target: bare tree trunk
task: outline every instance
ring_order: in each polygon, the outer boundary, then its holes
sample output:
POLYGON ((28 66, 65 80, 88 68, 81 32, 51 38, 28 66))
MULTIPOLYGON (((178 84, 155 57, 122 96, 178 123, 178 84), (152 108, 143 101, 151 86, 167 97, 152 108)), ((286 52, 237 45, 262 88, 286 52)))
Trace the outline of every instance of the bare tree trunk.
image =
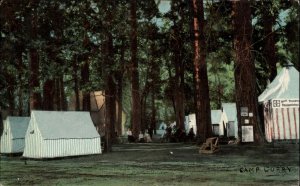
POLYGON ((141 111, 140 100, 139 79, 138 65, 137 56, 137 21, 136 8, 137 10, 136 3, 137 5, 136 0, 131 0, 130 3, 130 11, 131 33, 130 39, 131 41, 131 70, 131 81, 132 101, 132 132, 134 137, 137 138, 141 129, 141 116, 140 109, 141 111))
MULTIPOLYGON (((39 85, 40 87, 39 80, 39 58, 38 53, 36 48, 30 48, 29 55, 30 53, 30 59, 29 63, 30 71, 29 90, 30 96, 30 110, 37 110, 41 108, 41 95, 39 91, 39 85)), ((37 14, 36 9, 38 1, 35 0, 31 0, 32 6, 33 8, 31 14, 32 12, 31 19, 31 39, 33 40, 37 39, 37 23, 38 25, 37 14)))
POLYGON ((250 1, 234 1, 233 4, 233 16, 234 34, 235 32, 234 39, 235 61, 235 72, 234 70, 236 93, 236 100, 238 119, 238 135, 241 140, 242 138, 242 126, 247 125, 244 120, 249 119, 250 123, 253 127, 254 135, 254 140, 256 144, 262 142, 262 138, 258 121, 258 105, 256 91, 256 83, 255 68, 253 60, 251 54, 251 45, 252 33, 251 16, 250 1), (253 117, 241 116, 241 107, 247 108, 248 112, 253 114, 253 117))
MULTIPOLYGON (((276 64, 277 60, 276 57, 276 51, 275 42, 274 38, 275 34, 273 31, 273 26, 275 22, 275 16, 273 15, 271 15, 271 9, 267 9, 267 10, 263 12, 263 18, 264 34, 266 38, 264 40, 264 46, 263 55, 265 58, 266 59, 269 71, 269 80, 271 81, 275 80, 274 79, 277 75, 277 69, 276 64)), ((263 4, 265 4, 265 6, 269 7, 271 7, 266 5, 272 5, 271 4, 273 3, 270 1, 264 1, 263 4)))
POLYGON ((124 75, 116 75, 117 77, 117 81, 118 83, 116 95, 117 96, 116 99, 117 108, 116 125, 116 130, 118 135, 122 135, 122 116, 123 108, 122 99, 123 85, 123 81, 122 76, 124 75))
POLYGON ((77 77, 78 73, 78 71, 77 56, 76 58, 73 62, 73 76, 74 84, 75 100, 75 110, 78 111, 80 110, 80 105, 79 90, 79 86, 78 75, 77 77))
POLYGON ((54 81, 49 79, 45 81, 43 88, 43 110, 50 110, 48 111, 54 110, 54 81))
POLYGON ((203 0, 193 0, 193 22, 194 44, 194 73, 195 95, 195 102, 196 118, 197 134, 199 142, 204 142, 206 138, 211 137, 212 133, 210 109, 210 103, 208 83, 207 66, 205 61, 206 55, 205 47, 206 45, 204 35, 204 17, 203 0))
POLYGON ((156 126, 156 113, 155 98, 155 90, 152 90, 151 103, 151 111, 152 109, 151 116, 151 123, 150 127, 152 131, 153 129, 155 132, 156 126))
POLYGON ((106 62, 105 65, 106 76, 105 83, 106 83, 105 88, 105 140, 104 151, 107 152, 111 152, 112 150, 112 143, 116 136, 115 133, 116 111, 116 85, 113 78, 114 78, 114 73, 115 73, 112 69, 113 64, 114 66, 113 40, 113 36, 109 33, 107 35, 107 41, 105 42, 104 51, 105 56, 104 57, 106 62))
POLYGON ((66 111, 68 106, 67 107, 67 102, 65 93, 64 84, 63 75, 60 75, 59 79, 59 83, 60 87, 59 86, 60 96, 60 104, 61 110, 66 111))
POLYGON ((115 136, 114 135, 114 127, 116 110, 115 99, 115 87, 112 75, 108 75, 107 79, 106 80, 105 101, 105 112, 106 110, 105 117, 105 138, 104 151, 107 152, 111 152, 112 150, 112 142, 115 136))
MULTIPOLYGON (((176 84, 174 101, 175 103, 175 110, 176 116, 175 114, 176 120, 176 126, 181 129, 183 130, 185 129, 184 124, 184 73, 183 64, 177 64, 175 68, 176 68, 175 83, 176 84)), ((181 63, 180 61, 179 63, 181 63)))
POLYGON ((23 48, 21 47, 19 48, 18 49, 17 57, 18 63, 18 80, 19 84, 18 95, 18 115, 21 116, 23 115, 23 100, 24 96, 23 98, 24 84, 22 79, 23 71, 23 65, 22 54, 23 48))
MULTIPOLYGON (((122 118, 123 106, 122 102, 123 94, 123 65, 117 74, 116 72, 117 86, 117 91, 116 95, 117 109, 116 124, 116 128, 118 135, 121 135, 122 133, 122 118)), ((121 55, 120 60, 121 64, 125 64, 124 53, 125 55, 125 46, 123 42, 124 42, 122 39, 121 55)))
POLYGON ((15 93, 15 87, 16 81, 14 75, 8 73, 7 76, 7 80, 8 84, 7 91, 8 107, 8 109, 9 115, 13 116, 14 115, 15 105, 15 96, 14 91, 15 93))
MULTIPOLYGON (((184 130, 184 67, 182 54, 181 49, 182 51, 182 42, 180 36, 180 34, 178 29, 180 29, 178 25, 175 25, 174 32, 174 40, 171 42, 174 43, 173 48, 173 61, 175 69, 174 86, 175 91, 174 92, 174 105, 176 122, 176 126, 181 129, 184 130)), ((173 22, 176 24, 175 21, 173 22)))
MULTIPOLYGON (((89 64, 87 60, 85 58, 85 61, 82 67, 81 72, 81 87, 85 87, 88 84, 89 80, 89 64)), ((90 92, 85 90, 82 90, 83 97, 82 102, 82 110, 85 111, 90 111, 90 92)))
POLYGON ((41 108, 41 96, 39 90, 39 61, 38 57, 37 50, 33 48, 31 48, 30 51, 30 64, 29 62, 30 68, 30 80, 29 84, 30 98, 30 110, 37 110, 41 108))

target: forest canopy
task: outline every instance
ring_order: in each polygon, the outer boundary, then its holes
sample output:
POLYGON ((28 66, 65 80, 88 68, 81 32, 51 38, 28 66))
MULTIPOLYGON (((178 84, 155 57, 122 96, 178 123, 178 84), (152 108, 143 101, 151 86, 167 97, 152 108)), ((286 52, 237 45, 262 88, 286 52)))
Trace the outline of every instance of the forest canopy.
MULTIPOLYGON (((46 0, 0 0, 0 110, 6 110, 12 115, 29 115, 31 109, 52 110, 68 110, 68 104, 72 98, 76 96, 76 110, 89 110, 90 92, 102 90, 106 92, 107 102, 112 107, 116 100, 127 114, 129 119, 126 125, 131 126, 131 119, 140 121, 141 125, 137 130, 143 130, 150 126, 154 126, 159 121, 171 122, 180 120, 177 116, 185 115, 195 112, 194 59, 195 36, 193 26, 193 12, 192 1, 178 0, 162 1, 146 0, 148 1, 120 0, 111 1, 103 0, 70 1, 46 0), (131 114, 133 108, 138 109, 140 118, 136 118, 131 114), (161 8, 162 3, 169 8, 161 8), (83 98, 79 100, 81 94, 83 98)), ((291 61, 299 71, 299 1, 250 1, 251 27, 248 31, 251 36, 251 54, 255 69, 257 96, 261 93, 276 75, 277 71, 284 64, 291 61)), ((210 109, 220 109, 222 102, 236 102, 234 43, 236 32, 233 22, 233 8, 232 1, 223 1, 205 0, 203 4, 203 20, 198 23, 204 22, 200 36, 200 52, 205 51, 205 61, 207 72, 210 105, 210 109)), ((110 116, 115 114, 117 108, 111 108, 110 116)), ((118 121, 112 117, 109 121, 118 121)))

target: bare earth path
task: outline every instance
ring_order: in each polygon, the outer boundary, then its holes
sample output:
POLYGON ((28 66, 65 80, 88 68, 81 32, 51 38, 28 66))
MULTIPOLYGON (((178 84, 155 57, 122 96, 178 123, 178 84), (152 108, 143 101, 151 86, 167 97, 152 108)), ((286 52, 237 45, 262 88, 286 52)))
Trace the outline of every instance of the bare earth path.
POLYGON ((7 157, 1 156, 0 165, 0 185, 96 185, 111 186, 168 185, 278 185, 299 185, 299 144, 270 146, 237 146, 221 145, 218 153, 210 155, 198 154, 199 147, 193 144, 169 143, 152 143, 150 144, 126 144, 114 145, 112 153, 93 156, 89 156, 46 161, 39 161, 27 160, 26 164, 20 157, 7 157))

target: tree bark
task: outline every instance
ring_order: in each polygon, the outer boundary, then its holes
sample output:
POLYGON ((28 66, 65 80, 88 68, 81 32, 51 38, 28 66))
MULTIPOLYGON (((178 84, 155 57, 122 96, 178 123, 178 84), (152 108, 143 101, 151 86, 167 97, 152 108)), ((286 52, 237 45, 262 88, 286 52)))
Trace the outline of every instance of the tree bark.
POLYGON ((277 75, 277 71, 276 62, 277 62, 276 53, 275 40, 274 38, 275 34, 273 31, 273 26, 275 22, 275 18, 274 15, 271 15, 271 7, 266 5, 272 5, 270 4, 272 4, 271 0, 270 2, 267 1, 262 3, 265 4, 265 6, 270 7, 270 8, 264 11, 262 17, 263 15, 263 25, 265 40, 264 38, 264 43, 263 56, 264 56, 268 66, 269 72, 269 78, 270 82, 274 80, 277 75))
POLYGON ((113 57, 113 39, 111 34, 108 34, 106 43, 105 48, 105 53, 106 69, 107 75, 106 73, 105 100, 105 143, 104 148, 105 152, 111 152, 112 150, 112 144, 113 140, 115 137, 115 131, 116 111, 116 88, 115 83, 113 79, 114 73, 111 69, 114 64, 113 57))
POLYGON ((29 84, 30 98, 30 111, 35 110, 39 110, 41 107, 41 96, 39 90, 39 61, 38 57, 37 50, 33 48, 31 48, 30 51, 30 63, 29 61, 30 69, 30 80, 29 84))
POLYGON ((115 88, 113 79, 112 75, 108 75, 107 79, 106 80, 105 101, 105 138, 104 151, 107 152, 111 152, 112 150, 112 142, 115 136, 114 135, 114 128, 116 111, 115 96, 115 88))
POLYGON ((23 116, 23 105, 24 107, 23 103, 24 95, 23 97, 24 93, 23 95, 24 87, 24 83, 22 78, 23 76, 23 63, 22 54, 23 48, 21 47, 19 47, 17 52, 18 70, 18 80, 19 84, 18 95, 18 114, 19 116, 23 116))
POLYGON ((206 45, 204 35, 204 15, 203 0, 193 0, 193 24, 194 46, 193 44, 194 50, 194 79, 195 93, 194 97, 195 101, 195 108, 197 132, 198 142, 204 142, 207 138, 212 136, 211 117, 209 92, 208 83, 207 69, 207 65, 205 61, 206 55, 205 47, 206 45))
POLYGON ((182 29, 182 24, 180 23, 176 23, 175 19, 174 22, 174 35, 171 46, 174 46, 172 47, 173 53, 173 63, 175 68, 174 87, 175 90, 173 95, 175 115, 176 121, 176 126, 181 129, 185 131, 184 122, 184 67, 182 50, 183 50, 183 42, 180 37, 179 29, 182 29))
POLYGON ((118 71, 118 73, 116 73, 117 85, 116 101, 117 107, 116 125, 116 128, 118 135, 122 135, 123 130, 122 121, 123 103, 122 101, 123 97, 123 72, 125 61, 124 56, 125 58, 125 45, 123 39, 122 41, 121 52, 120 56, 121 70, 118 71))
MULTIPOLYGON (((86 58, 85 61, 81 69, 81 87, 86 87, 89 81, 89 63, 86 58)), ((83 97, 82 102, 82 110, 85 111, 90 111, 90 92, 86 90, 82 90, 83 97)))
POLYGON ((116 130, 118 135, 122 135, 122 118, 123 106, 122 102, 123 86, 123 75, 119 73, 120 74, 116 75, 116 76, 118 84, 117 85, 116 100, 117 108, 116 125, 116 130))
POLYGON ((80 110, 80 103, 79 90, 79 86, 78 75, 77 77, 78 73, 78 65, 77 56, 76 58, 73 62, 73 75, 74 85, 75 101, 75 110, 78 111, 80 110))
MULTIPOLYGON (((41 95, 39 91, 39 85, 40 87, 39 80, 39 59, 38 52, 36 48, 32 47, 29 52, 30 56, 29 66, 30 68, 30 78, 29 82, 30 98, 30 111, 33 110, 37 110, 41 108, 41 95)), ((38 20, 36 6, 37 8, 38 1, 34 0, 31 0, 32 7, 31 24, 31 39, 36 41, 37 37, 37 30, 38 20)))
POLYGON ((14 75, 13 75, 9 73, 7 75, 7 81, 8 85, 7 89, 8 93, 7 91, 8 107, 8 111, 9 115, 13 116, 14 115, 15 107, 15 96, 14 91, 15 93, 15 87, 16 81, 14 75))
POLYGON ((54 110, 54 81, 50 79, 49 79, 45 81, 43 88, 43 110, 47 110, 51 111, 54 110))
POLYGON ((251 16, 250 1, 234 1, 233 4, 233 15, 234 37, 235 64, 235 68, 234 75, 235 79, 236 95, 236 100, 238 119, 238 134, 240 141, 242 138, 242 126, 245 125, 245 119, 249 119, 250 123, 253 127, 254 135, 254 139, 255 143, 260 143, 262 140, 259 124, 258 117, 258 105, 256 91, 256 82, 255 69, 254 62, 251 55, 251 45, 252 33, 251 16), (241 107, 247 107, 249 113, 253 113, 253 117, 241 116, 241 107))
POLYGON ((136 0, 131 0, 130 3, 130 13, 131 33, 130 37, 131 45, 131 82, 132 102, 132 132, 134 137, 137 138, 141 129, 141 117, 140 109, 141 111, 140 100, 139 79, 138 65, 137 56, 137 25, 136 4, 137 4, 136 0))
POLYGON ((62 111, 64 111, 68 110, 67 102, 65 92, 64 86, 64 82, 63 75, 60 75, 59 80, 59 85, 60 85, 59 89, 60 93, 60 105, 62 106, 60 106, 62 111))
POLYGON ((152 90, 151 103, 151 111, 152 109, 151 114, 151 118, 150 129, 152 130, 156 130, 156 113, 155 98, 155 90, 152 90))

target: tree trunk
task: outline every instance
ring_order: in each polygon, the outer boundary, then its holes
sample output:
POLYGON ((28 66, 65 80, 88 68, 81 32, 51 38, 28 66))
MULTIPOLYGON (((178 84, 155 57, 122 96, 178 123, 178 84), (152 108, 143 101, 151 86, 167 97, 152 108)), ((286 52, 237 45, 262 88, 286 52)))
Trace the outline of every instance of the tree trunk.
POLYGON ((18 95, 18 114, 19 116, 23 116, 23 105, 24 107, 23 102, 24 97, 23 95, 24 87, 23 78, 22 80, 23 72, 23 64, 22 53, 23 49, 24 48, 20 47, 18 49, 17 57, 18 65, 17 69, 18 67, 18 80, 19 84, 18 95))
POLYGON ((104 51, 105 56, 104 57, 106 62, 105 65, 106 76, 105 83, 106 83, 105 88, 105 143, 104 148, 105 152, 111 152, 112 150, 112 143, 115 137, 115 132, 116 110, 116 86, 113 78, 114 74, 114 70, 113 72, 112 67, 114 64, 113 41, 113 37, 109 32, 107 35, 107 41, 105 42, 104 51))
POLYGON ((115 76, 117 76, 117 83, 118 81, 116 97, 117 110, 116 123, 116 128, 115 126, 118 136, 121 135, 122 135, 122 116, 123 108, 122 99, 123 85, 123 81, 122 76, 124 75, 119 75, 121 74, 115 76))
MULTIPOLYGON (((86 59, 81 69, 81 87, 85 87, 86 88, 87 84, 88 86, 89 78, 89 64, 87 60, 86 59)), ((82 102, 82 110, 85 111, 90 111, 90 95, 89 91, 88 91, 84 89, 85 90, 82 90, 83 97, 82 102)))
POLYGON ((56 77, 54 81, 54 106, 55 104, 54 109, 55 110, 61 111, 62 109, 61 104, 61 100, 60 87, 61 86, 60 83, 59 77, 56 77))
POLYGON ((233 16, 234 34, 235 32, 234 39, 235 61, 235 72, 234 70, 236 93, 236 100, 238 119, 238 134, 240 141, 242 138, 242 126, 247 125, 253 126, 254 135, 254 139, 255 143, 260 143, 262 140, 259 124, 258 117, 258 105, 256 91, 256 85, 255 68, 254 63, 252 59, 251 52, 252 27, 251 22, 251 18, 250 1, 234 1, 233 4, 233 16), (241 116, 241 107, 247 107, 249 113, 253 113, 253 117, 241 116), (244 123, 246 119, 249 119, 249 124, 244 123))
MULTIPOLYGON (((30 102, 30 111, 33 110, 37 110, 41 108, 41 95, 39 91, 39 85, 40 87, 39 80, 39 59, 38 52, 36 48, 30 48, 30 52, 29 50, 30 56, 29 66, 30 68, 30 78, 29 82, 30 98, 29 104, 30 102)), ((36 9, 38 1, 34 0, 31 0, 32 5, 31 20, 31 40, 36 40, 37 38, 37 26, 38 22, 37 15, 37 11, 36 9)))
POLYGON ((150 128, 151 130, 155 130, 156 128, 156 113, 155 98, 155 90, 152 90, 151 103, 151 111, 152 109, 151 116, 151 121, 150 128))
POLYGON ((43 110, 47 110, 51 111, 54 110, 54 81, 50 79, 49 79, 45 81, 43 88, 43 110))
POLYGON ((136 4, 136 0, 131 0, 130 3, 130 11, 131 33, 130 37, 131 45, 131 81, 132 101, 132 132, 134 137, 137 138, 141 129, 141 123, 140 125, 141 119, 140 115, 141 117, 140 108, 141 108, 140 104, 140 100, 139 79, 138 65, 137 56, 137 25, 136 4))
POLYGON ((37 110, 41 108, 41 96, 39 90, 39 61, 38 57, 37 50, 33 48, 31 48, 30 51, 30 63, 29 61, 30 69, 30 80, 29 84, 30 98, 30 111, 35 110, 37 110))
POLYGON ((195 93, 194 97, 195 101, 195 108, 197 132, 198 142, 204 142, 207 138, 212 136, 211 117, 209 91, 208 85, 207 66, 205 61, 206 55, 205 47, 206 45, 204 35, 204 17, 203 0, 193 0, 193 23, 194 45, 194 77, 195 93))
POLYGON ((60 106, 62 111, 64 111, 68 110, 67 102, 65 92, 64 86, 64 82, 63 75, 60 75, 59 79, 59 83, 60 87, 59 86, 60 98, 60 105, 62 106, 60 106))
POLYGON ((184 72, 183 55, 182 53, 183 45, 182 41, 180 37, 179 29, 182 29, 182 24, 180 23, 176 23, 175 19, 174 21, 173 21, 175 25, 174 28, 174 38, 172 41, 173 45, 173 63, 175 68, 174 87, 175 91, 174 92, 174 99, 173 97, 174 102, 174 106, 176 122, 176 126, 181 129, 183 130, 185 129, 184 124, 184 72))
POLYGON ((115 96, 115 87, 112 75, 108 75, 107 79, 106 80, 105 99, 105 138, 104 151, 107 152, 111 152, 112 150, 112 142, 115 136, 114 135, 114 127, 116 111, 115 96))
MULTIPOLYGON (((267 9, 267 10, 263 12, 263 25, 265 40, 264 38, 264 43, 263 56, 264 56, 268 66, 269 72, 269 78, 270 82, 274 80, 274 79, 277 75, 277 71, 276 62, 277 62, 276 55, 276 50, 274 37, 275 35, 273 31, 273 26, 275 22, 275 18, 272 14, 271 16, 271 9, 267 9)), ((263 4, 272 4, 271 0, 270 2, 266 1, 267 2, 263 2, 263 4)))
POLYGON ((80 104, 79 89, 78 75, 78 69, 77 58, 76 56, 76 60, 73 61, 73 75, 74 85, 75 101, 75 110, 78 111, 80 110, 80 104))
POLYGON ((8 85, 7 89, 8 93, 7 91, 8 107, 8 112, 10 116, 13 116, 14 115, 15 107, 15 93, 14 95, 15 89, 15 85, 16 83, 14 75, 8 73, 7 76, 7 81, 8 85))
MULTIPOLYGON (((116 95, 117 109, 116 124, 116 128, 118 135, 122 135, 123 130, 122 132, 123 127, 122 124, 122 118, 123 106, 122 102, 123 94, 123 66, 121 66, 121 71, 120 69, 118 73, 116 73, 117 85, 117 91, 116 95)), ((124 60, 125 51, 125 47, 123 39, 122 42, 120 61, 121 65, 125 64, 125 58, 124 60)))

